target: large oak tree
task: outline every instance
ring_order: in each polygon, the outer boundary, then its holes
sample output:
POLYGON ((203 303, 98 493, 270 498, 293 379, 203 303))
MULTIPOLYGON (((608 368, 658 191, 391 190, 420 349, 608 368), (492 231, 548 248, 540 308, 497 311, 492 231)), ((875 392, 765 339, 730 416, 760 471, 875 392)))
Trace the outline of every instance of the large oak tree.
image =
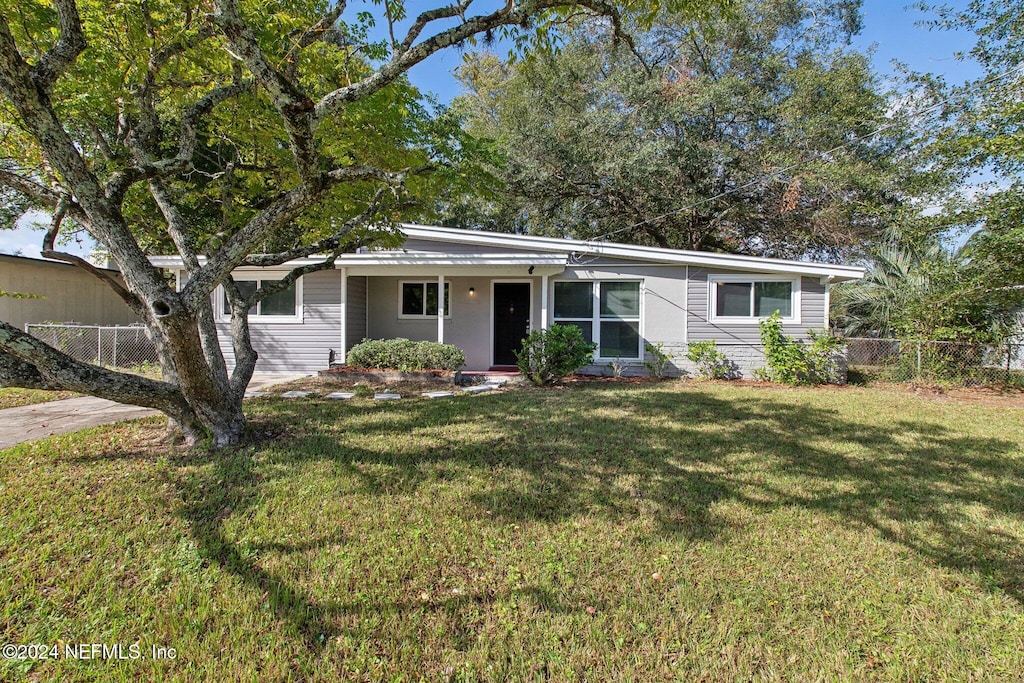
POLYGON ((459 72, 471 93, 456 101, 474 134, 492 140, 493 192, 486 202, 474 195, 454 204, 463 211, 456 218, 502 229, 539 231, 588 239, 614 234, 614 239, 679 248, 721 250, 780 257, 841 258, 879 235, 910 208, 910 200, 944 179, 923 173, 910 151, 915 135, 902 108, 895 106, 872 71, 868 56, 850 49, 849 38, 859 30, 859 3, 855 0, 745 0, 706 14, 699 22, 667 12, 630 42, 608 51, 604 37, 589 27, 574 32, 557 57, 543 56, 511 64, 485 53, 469 55, 459 72))
POLYGON ((623 14, 649 13, 654 3, 541 0, 493 2, 462 0, 449 4, 307 0, 142 0, 117 4, 91 0, 17 1, 0 9, 0 199, 8 218, 30 206, 50 211, 54 220, 44 239, 43 256, 72 262, 106 281, 144 322, 159 351, 164 375, 158 381, 84 364, 0 321, 0 383, 31 388, 55 386, 161 410, 191 443, 209 434, 217 446, 236 444, 243 432, 242 397, 257 360, 250 342, 247 313, 252 306, 310 272, 331 267, 337 254, 375 236, 371 229, 403 204, 423 173, 444 163, 457 146, 425 112, 403 74, 434 53, 460 45, 483 31, 543 41, 559 28, 589 15, 617 27, 623 14), (80 259, 59 251, 60 234, 68 229, 83 229, 108 251, 124 276, 116 282, 80 259), (277 266, 312 254, 324 257, 244 297, 230 275, 239 266, 277 266), (230 304, 234 367, 229 371, 217 341, 210 295, 222 284, 230 304), (147 259, 147 253, 179 253, 188 273, 180 292, 147 259))

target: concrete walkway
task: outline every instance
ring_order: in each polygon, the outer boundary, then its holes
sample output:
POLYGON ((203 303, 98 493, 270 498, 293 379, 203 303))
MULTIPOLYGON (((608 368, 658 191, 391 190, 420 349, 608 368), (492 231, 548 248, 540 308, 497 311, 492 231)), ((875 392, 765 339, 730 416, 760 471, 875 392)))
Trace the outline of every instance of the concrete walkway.
MULTIPOLYGON (((0 410, 0 450, 22 443, 41 439, 52 435, 68 433, 95 426, 159 414, 155 410, 122 404, 100 398, 85 396, 44 403, 0 410)), ((300 379, 306 375, 288 375, 255 373, 248 386, 248 390, 255 390, 300 379)))

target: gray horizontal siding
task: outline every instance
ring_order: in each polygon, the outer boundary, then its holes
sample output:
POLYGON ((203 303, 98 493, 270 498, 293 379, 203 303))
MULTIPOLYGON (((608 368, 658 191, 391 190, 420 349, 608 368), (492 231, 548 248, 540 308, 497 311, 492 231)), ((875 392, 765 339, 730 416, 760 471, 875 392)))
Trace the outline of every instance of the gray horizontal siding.
MULTIPOLYGON (((558 281, 579 280, 587 281, 600 280, 640 280, 643 284, 643 298, 641 306, 641 332, 642 340, 653 345, 661 344, 671 357, 669 374, 678 374, 684 350, 686 315, 684 307, 685 285, 685 266, 654 266, 637 263, 630 264, 617 259, 611 264, 600 258, 578 265, 570 266, 562 274, 551 278, 552 296, 554 283, 558 281)), ((626 375, 644 374, 646 370, 641 360, 621 361, 626 375)), ((596 364, 587 366, 581 370, 587 374, 605 374, 610 371, 606 360, 596 364)), ((552 317, 554 301, 551 297, 552 307, 552 317)))
MULTIPOLYGON (((708 274, 734 275, 741 274, 736 271, 710 271, 706 269, 690 267, 687 288, 687 315, 688 341, 714 340, 720 345, 760 345, 759 328, 757 322, 733 324, 711 323, 710 318, 710 300, 708 284, 708 274)), ((804 339, 808 330, 821 330, 825 325, 825 288, 818 278, 802 277, 801 282, 801 323, 784 323, 783 330, 785 334, 804 339)))
POLYGON ((367 277, 348 277, 346 312, 346 350, 350 349, 367 337, 367 277))
MULTIPOLYGON (((274 323, 250 322, 253 347, 259 355, 256 372, 295 372, 310 373, 327 368, 330 349, 338 350, 340 343, 340 273, 336 271, 325 271, 303 276, 303 321, 299 323, 274 323)), ((226 360, 231 367, 235 363, 231 345, 229 323, 218 322, 219 339, 226 360)))

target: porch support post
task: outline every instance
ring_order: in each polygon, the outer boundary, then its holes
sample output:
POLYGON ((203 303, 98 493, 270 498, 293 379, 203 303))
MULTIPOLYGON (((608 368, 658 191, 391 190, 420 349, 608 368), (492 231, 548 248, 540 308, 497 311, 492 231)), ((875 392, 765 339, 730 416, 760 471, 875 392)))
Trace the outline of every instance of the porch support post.
POLYGON ((437 333, 437 343, 444 344, 444 290, 445 280, 444 275, 438 275, 438 294, 437 333))
POLYGON ((547 274, 542 275, 541 298, 541 330, 547 330, 549 325, 548 299, 549 295, 549 276, 547 274))
POLYGON ((347 346, 347 268, 340 268, 341 278, 340 303, 340 352, 337 356, 341 364, 346 364, 347 346))

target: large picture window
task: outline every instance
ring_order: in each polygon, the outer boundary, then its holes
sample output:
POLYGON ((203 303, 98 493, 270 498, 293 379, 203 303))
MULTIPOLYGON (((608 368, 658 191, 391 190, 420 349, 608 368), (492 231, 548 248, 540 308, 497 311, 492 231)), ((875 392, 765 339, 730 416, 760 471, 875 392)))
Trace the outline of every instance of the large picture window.
POLYGON ((555 323, 578 327, 586 340, 597 343, 596 357, 603 359, 640 359, 640 281, 577 281, 572 282, 555 282, 553 309, 555 323))
MULTIPOLYGON (((249 310, 250 320, 256 322, 262 321, 275 322, 291 322, 301 320, 301 278, 283 290, 267 296, 249 310)), ((236 279, 236 284, 243 297, 250 297, 265 283, 275 282, 273 279, 236 279)), ((223 318, 230 318, 230 306, 226 294, 221 290, 221 309, 223 318)))
MULTIPOLYGON (((401 281, 400 286, 400 318, 411 318, 436 317, 438 313, 438 282, 422 282, 401 281)), ((450 317, 450 283, 445 282, 443 303, 444 309, 444 317, 450 317)))
POLYGON ((712 320, 719 319, 754 322, 767 317, 777 311, 784 320, 794 321, 798 319, 799 301, 799 280, 787 279, 758 279, 729 276, 712 277, 709 281, 710 293, 710 308, 712 320))

